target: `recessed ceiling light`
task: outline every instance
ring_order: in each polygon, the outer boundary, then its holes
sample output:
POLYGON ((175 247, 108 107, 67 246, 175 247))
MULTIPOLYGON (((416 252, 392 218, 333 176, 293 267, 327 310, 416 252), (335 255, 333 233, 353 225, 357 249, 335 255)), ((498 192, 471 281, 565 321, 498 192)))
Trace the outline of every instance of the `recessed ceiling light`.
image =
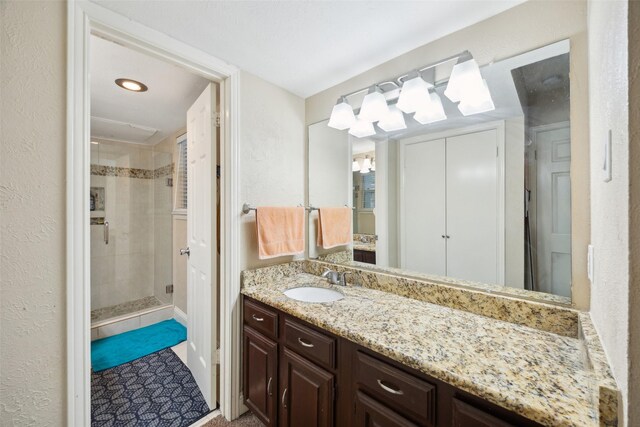
POLYGON ((115 83, 119 86, 127 90, 137 92, 144 92, 148 90, 148 87, 142 83, 131 79, 120 78, 115 80, 115 83))

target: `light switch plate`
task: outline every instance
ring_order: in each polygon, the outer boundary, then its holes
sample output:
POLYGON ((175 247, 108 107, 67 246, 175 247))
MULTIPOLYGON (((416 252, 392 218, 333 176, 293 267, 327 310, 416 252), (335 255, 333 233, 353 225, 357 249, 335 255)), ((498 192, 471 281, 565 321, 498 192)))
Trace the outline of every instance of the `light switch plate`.
POLYGON ((588 247, 587 267, 588 269, 588 277, 591 282, 593 282, 594 274, 594 249, 593 245, 589 244, 588 247))
POLYGON ((604 155, 602 171, 603 182, 608 182, 612 180, 612 131, 609 129, 607 132, 604 145, 604 155))

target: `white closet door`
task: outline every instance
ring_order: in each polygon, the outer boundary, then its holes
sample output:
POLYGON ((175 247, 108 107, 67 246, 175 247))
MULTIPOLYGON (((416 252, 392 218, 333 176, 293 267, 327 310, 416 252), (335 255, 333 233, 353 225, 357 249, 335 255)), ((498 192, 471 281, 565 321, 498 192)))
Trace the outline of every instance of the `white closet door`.
POLYGON ((459 279, 488 283, 497 283, 498 232, 497 228, 498 220, 497 131, 496 129, 452 137, 446 139, 447 236, 447 276, 459 279))
POLYGON ((537 208, 538 216, 537 222, 538 276, 536 281, 538 285, 537 290, 569 297, 571 296, 571 198, 570 165, 571 155, 570 130, 568 126, 536 132, 537 168, 537 208))
POLYGON ((444 236, 445 230, 445 139, 440 139, 404 145, 402 161, 402 217, 401 222, 402 268, 412 271, 438 275, 446 275, 445 242, 444 236))

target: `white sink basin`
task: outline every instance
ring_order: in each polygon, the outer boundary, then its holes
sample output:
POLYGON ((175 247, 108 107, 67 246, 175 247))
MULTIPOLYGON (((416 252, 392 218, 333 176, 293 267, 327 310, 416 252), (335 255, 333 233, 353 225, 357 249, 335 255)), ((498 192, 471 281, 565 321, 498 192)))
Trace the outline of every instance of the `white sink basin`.
POLYGON ((336 290, 325 288, 306 286, 305 287, 301 287, 289 289, 283 292, 288 297, 298 301, 314 303, 322 303, 338 301, 344 298, 344 295, 336 290))

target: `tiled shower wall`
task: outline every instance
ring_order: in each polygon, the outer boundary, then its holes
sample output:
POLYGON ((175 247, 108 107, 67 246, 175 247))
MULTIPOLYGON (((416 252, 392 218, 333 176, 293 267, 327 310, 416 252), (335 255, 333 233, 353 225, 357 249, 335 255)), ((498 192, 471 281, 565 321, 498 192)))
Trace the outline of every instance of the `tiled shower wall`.
POLYGON ((150 296, 154 296, 164 302, 171 302, 171 295, 165 293, 165 286, 171 283, 171 187, 167 186, 167 178, 171 177, 172 159, 170 154, 154 152, 151 147, 114 143, 101 143, 91 145, 91 187, 104 187, 105 210, 91 212, 92 217, 104 217, 109 223, 109 244, 104 243, 104 225, 91 225, 91 301, 93 310, 150 296))

